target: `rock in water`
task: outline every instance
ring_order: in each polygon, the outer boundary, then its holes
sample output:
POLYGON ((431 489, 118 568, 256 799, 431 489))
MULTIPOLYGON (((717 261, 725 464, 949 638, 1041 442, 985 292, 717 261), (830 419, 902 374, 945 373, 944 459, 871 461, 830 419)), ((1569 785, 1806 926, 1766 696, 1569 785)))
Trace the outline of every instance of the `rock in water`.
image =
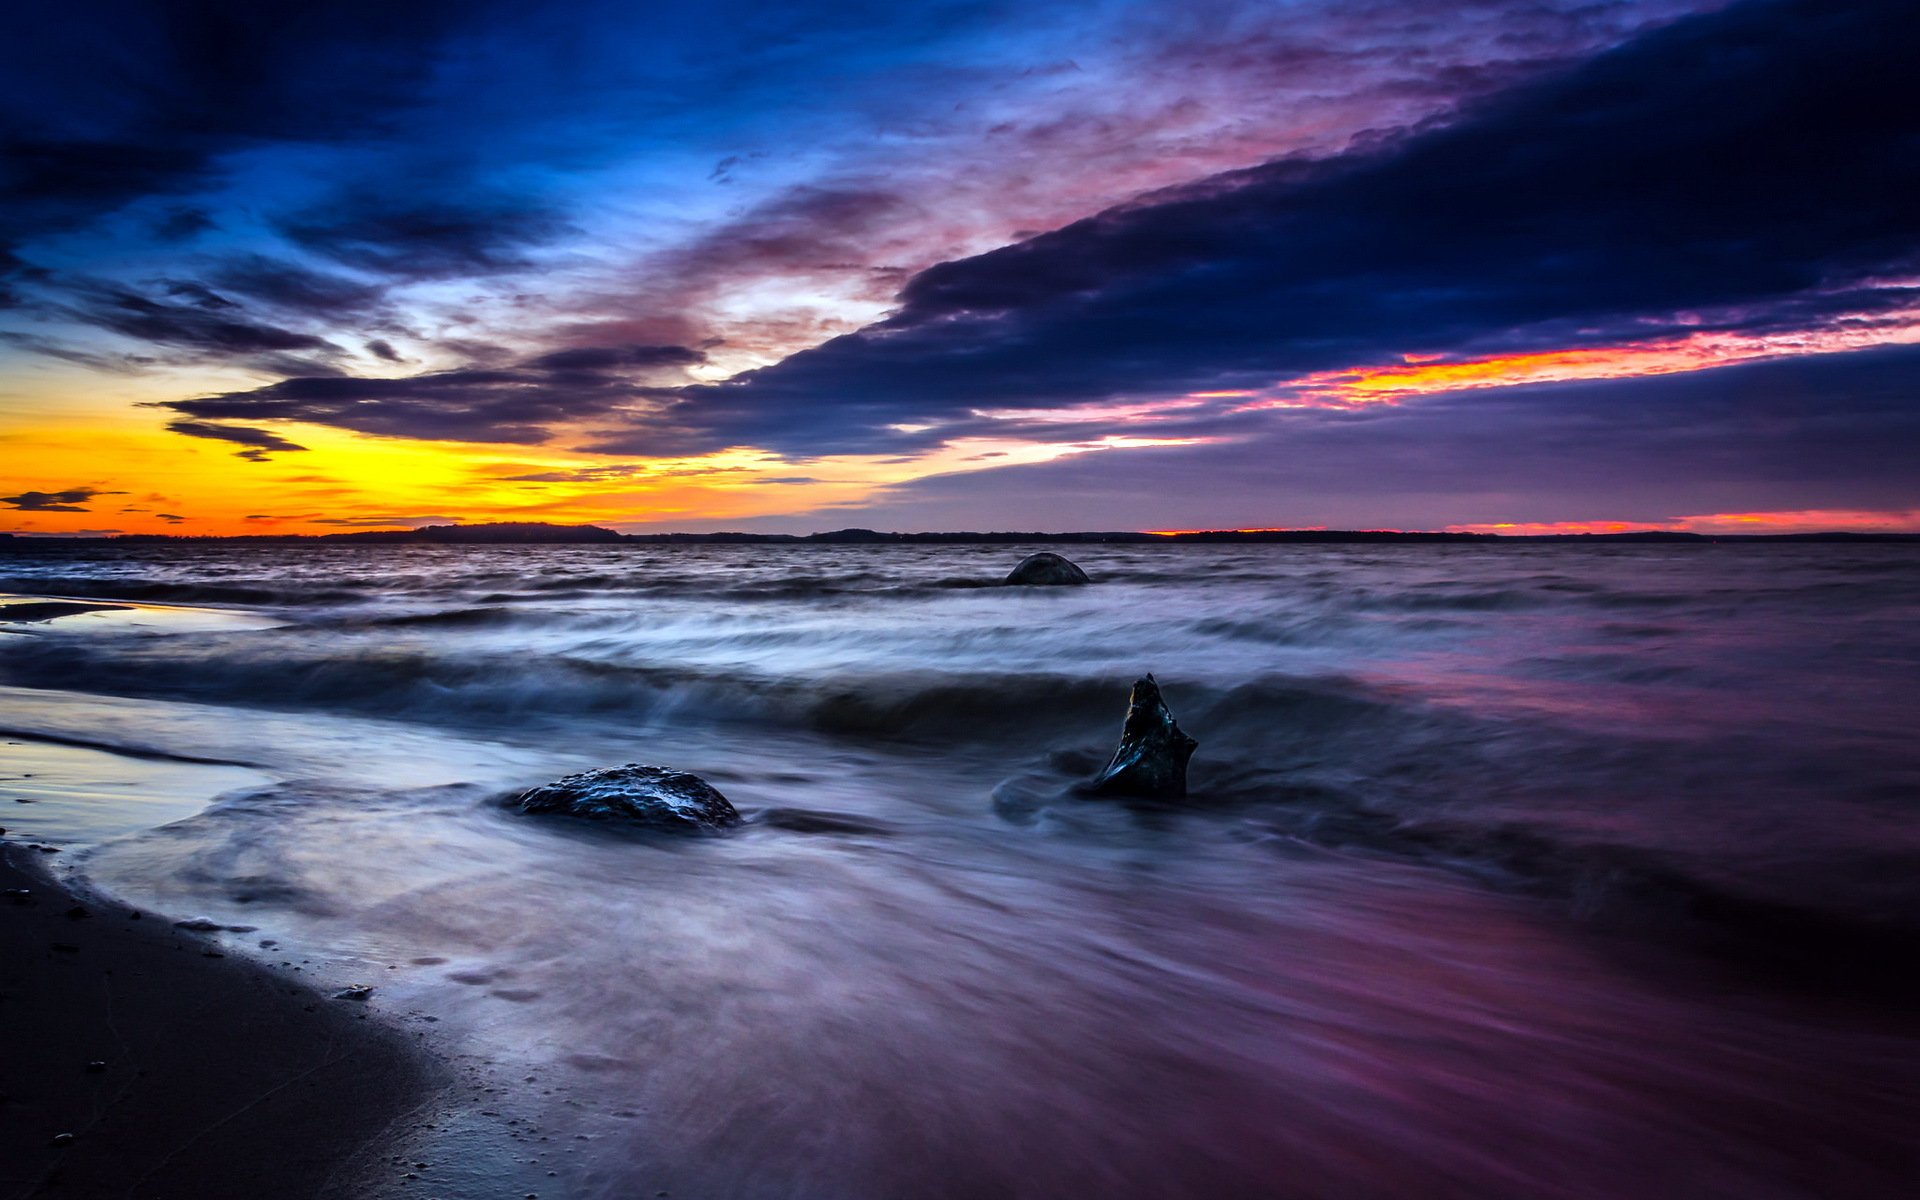
POLYGON ((1068 559, 1050 552, 1037 552, 1022 560, 1009 574, 1003 582, 1007 585, 1078 585, 1090 583, 1090 579, 1084 571, 1068 559))
POLYGON ((598 820, 618 820, 658 830, 678 832, 713 832, 739 824, 742 818, 727 799, 704 780, 690 773, 654 766, 630 764, 621 767, 589 770, 523 793, 516 801, 524 813, 558 813, 598 820))
POLYGON ((1111 761, 1090 786, 1094 792, 1149 797, 1178 797, 1186 795, 1186 766, 1198 743, 1181 731, 1163 699, 1151 673, 1134 683, 1120 743, 1111 761))

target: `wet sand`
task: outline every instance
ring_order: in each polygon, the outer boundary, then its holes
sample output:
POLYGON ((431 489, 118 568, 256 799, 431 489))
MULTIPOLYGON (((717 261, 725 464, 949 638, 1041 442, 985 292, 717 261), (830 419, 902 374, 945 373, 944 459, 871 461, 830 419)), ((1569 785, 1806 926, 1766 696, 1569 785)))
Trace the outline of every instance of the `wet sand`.
POLYGON ((16 838, 0 838, 0 889, 28 889, 29 895, 0 894, 0 1195, 7 1197, 350 1197, 363 1194, 373 1173, 393 1174, 385 1144, 437 1093, 441 1072, 401 1034, 386 1028, 363 1004, 330 998, 255 963, 225 955, 207 935, 177 928, 167 918, 69 891, 49 876, 43 852, 16 838))

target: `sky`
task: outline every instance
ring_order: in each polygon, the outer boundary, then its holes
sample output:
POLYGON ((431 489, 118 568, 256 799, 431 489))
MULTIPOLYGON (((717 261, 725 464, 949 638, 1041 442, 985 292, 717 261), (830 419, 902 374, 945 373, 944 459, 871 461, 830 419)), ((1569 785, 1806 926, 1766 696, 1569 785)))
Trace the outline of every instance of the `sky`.
POLYGON ((1138 0, 640 4, 577 0, 303 4, 79 0, 0 11, 0 530, 21 534, 304 533, 479 521, 587 522, 627 530, 1404 528, 1526 532, 1659 528, 1714 532, 1920 529, 1920 31, 1907 0, 1138 0))

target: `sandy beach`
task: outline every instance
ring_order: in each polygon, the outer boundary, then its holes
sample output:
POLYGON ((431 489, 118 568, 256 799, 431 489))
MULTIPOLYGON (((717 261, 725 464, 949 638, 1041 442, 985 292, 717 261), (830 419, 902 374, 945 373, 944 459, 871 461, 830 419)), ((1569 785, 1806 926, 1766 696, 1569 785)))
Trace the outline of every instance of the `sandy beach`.
POLYGON ((48 854, 10 836, 0 844, 0 1104, 0 1194, 8 1197, 346 1197, 358 1195, 371 1172, 392 1169, 377 1148, 434 1094, 435 1068, 399 1034, 384 1027, 361 1003, 333 999, 251 961, 225 955, 206 934, 175 927, 168 918, 65 889, 47 872, 48 854))

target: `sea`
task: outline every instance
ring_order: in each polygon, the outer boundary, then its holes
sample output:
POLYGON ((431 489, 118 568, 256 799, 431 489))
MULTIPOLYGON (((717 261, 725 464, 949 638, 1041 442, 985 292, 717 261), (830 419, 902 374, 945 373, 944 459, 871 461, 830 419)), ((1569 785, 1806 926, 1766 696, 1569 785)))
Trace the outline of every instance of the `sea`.
POLYGON ((998 587, 1029 546, 967 545, 388 546, 29 542, 0 551, 0 827, 40 845, 78 887, 211 930, 196 936, 325 990, 371 985, 367 1008, 444 1063, 449 1089, 394 1124, 401 1148, 356 1187, 369 1196, 881 1198, 1648 1198, 1799 1200, 1916 1195, 1920 1168, 1920 545, 1609 543, 1060 546, 1094 578, 1085 587, 998 587), (729 835, 679 838, 517 810, 514 796, 571 772, 629 762, 696 772, 748 818, 729 835), (1112 754, 1133 681, 1150 672, 1197 749, 1184 801, 1121 801, 1080 788, 1112 754))

